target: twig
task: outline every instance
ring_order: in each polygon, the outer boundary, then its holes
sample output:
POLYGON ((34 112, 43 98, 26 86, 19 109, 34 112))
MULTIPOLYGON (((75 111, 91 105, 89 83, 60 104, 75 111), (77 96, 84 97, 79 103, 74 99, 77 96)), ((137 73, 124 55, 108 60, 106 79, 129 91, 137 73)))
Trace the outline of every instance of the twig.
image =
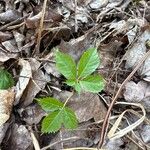
POLYGON ((4 25, 5 26, 0 27, 0 31, 5 30, 7 30, 7 26, 8 27, 15 24, 19 23, 24 19, 29 16, 29 14, 25 16, 17 19, 18 20, 15 20, 9 23, 4 25))
POLYGON ((62 142, 70 141, 71 140, 75 140, 80 139, 82 138, 78 137, 74 136, 76 137, 71 137, 58 141, 55 142, 49 145, 42 148, 41 150, 46 150, 51 147, 62 142))
POLYGON ((42 12, 42 14, 41 18, 38 32, 37 43, 34 51, 33 54, 36 53, 34 54, 39 54, 40 44, 41 38, 41 34, 43 29, 43 25, 44 19, 46 8, 47 0, 44 0, 42 12))
POLYGON ((76 13, 77 15, 77 0, 74 0, 75 5, 74 9, 75 15, 75 32, 79 31, 78 30, 77 18, 76 13))
POLYGON ((150 57, 150 49, 141 59, 134 69, 128 76, 121 85, 112 101, 109 108, 108 109, 107 113, 104 120, 102 127, 100 139, 98 146, 98 149, 102 147, 106 134, 105 132, 107 131, 108 126, 109 122, 109 118, 112 108, 120 93, 124 86, 131 78, 136 72, 143 63, 147 58, 149 55, 150 57))

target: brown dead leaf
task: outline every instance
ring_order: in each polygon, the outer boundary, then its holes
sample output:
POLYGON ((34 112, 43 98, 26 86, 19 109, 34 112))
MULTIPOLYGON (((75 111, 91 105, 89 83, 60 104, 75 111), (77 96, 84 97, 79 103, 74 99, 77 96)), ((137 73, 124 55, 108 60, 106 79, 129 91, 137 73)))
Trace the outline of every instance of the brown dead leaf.
POLYGON ((91 2, 89 4, 90 9, 94 10, 101 9, 99 8, 104 7, 108 4, 109 0, 91 0, 91 2))
POLYGON ((39 25, 40 20, 42 13, 40 12, 36 15, 31 17, 31 16, 26 19, 25 20, 25 21, 27 28, 32 29, 34 29, 38 27, 39 25))
POLYGON ((0 22, 4 22, 7 23, 18 19, 21 18, 21 13, 17 12, 19 11, 13 10, 7 10, 7 11, 0 14, 0 22))
POLYGON ((143 104, 145 109, 149 112, 150 106, 150 101, 149 103, 150 97, 150 86, 147 82, 143 81, 141 81, 136 84, 135 82, 132 81, 128 82, 125 86, 125 88, 124 97, 126 101, 131 102, 139 103, 143 104))
POLYGON ((2 44, 5 48, 7 52, 8 51, 11 53, 18 53, 19 51, 19 50, 14 39, 10 40, 2 42, 2 44))
POLYGON ((0 126, 0 144, 1 144, 5 136, 5 134, 10 124, 11 123, 4 123, 4 124, 0 126))
POLYGON ((21 97, 24 91, 29 83, 30 78, 32 78, 32 74, 31 67, 29 62, 23 59, 19 59, 19 64, 22 68, 19 76, 20 76, 18 81, 16 85, 16 90, 15 103, 14 103, 15 105, 18 104, 21 97))
POLYGON ((46 112, 37 104, 33 104, 35 105, 31 105, 27 107, 24 109, 23 108, 19 110, 20 115, 25 122, 29 125, 31 125, 35 124, 35 125, 39 123, 44 116, 46 116, 46 112))
POLYGON ((9 89, 11 90, 0 90, 0 126, 2 125, 9 119, 11 112, 14 100, 15 93, 13 89, 9 89))
POLYGON ((50 78, 46 75, 48 74, 44 74, 42 70, 39 69, 40 65, 40 62, 33 58, 32 57, 29 61, 31 67, 32 73, 32 77, 29 81, 29 82, 22 96, 22 101, 21 105, 26 106, 27 106, 32 103, 32 102, 36 95, 38 93, 45 88, 45 85, 48 84, 46 83, 50 81, 50 78))
POLYGON ((58 47, 59 49, 65 53, 67 53, 73 57, 76 61, 79 60, 80 57, 84 51, 91 47, 94 47, 94 39, 92 38, 93 34, 92 33, 90 34, 86 34, 82 36, 78 37, 80 38, 70 40, 69 42, 66 42, 62 40, 59 46, 58 47))
POLYGON ((23 46, 23 43, 25 39, 25 36, 24 35, 19 33, 20 32, 14 31, 13 32, 13 33, 16 43, 17 46, 19 51, 21 51, 23 46))
POLYGON ((4 62, 10 59, 11 58, 17 58, 18 57, 18 53, 14 53, 8 52, 0 46, 0 62, 4 62))
POLYGON ((31 137, 29 132, 26 128, 26 126, 22 125, 14 124, 11 130, 11 135, 9 140, 8 149, 10 149, 11 150, 13 146, 13 149, 18 150, 33 150, 33 146, 31 137))
MULTIPOLYGON (((126 68, 134 68, 135 66, 146 52, 147 50, 146 43, 147 39, 148 41, 150 37, 150 30, 146 29, 148 30, 146 30, 142 33, 138 39, 128 51, 127 50, 125 61, 126 59, 126 68)), ((140 67, 138 71, 139 75, 140 75, 144 78, 143 79, 150 82, 150 68, 149 70, 150 62, 150 58, 147 58, 144 63, 143 66, 140 67)))
POLYGON ((149 137, 150 133, 150 125, 143 125, 142 130, 143 131, 140 131, 141 136, 143 141, 144 141, 144 143, 148 144, 150 147, 150 135, 149 137))
POLYGON ((121 47, 122 43, 121 41, 114 40, 106 44, 103 44, 99 45, 98 49, 101 51, 99 51, 100 55, 101 62, 99 68, 99 72, 106 78, 109 76, 112 71, 112 69, 114 64, 116 53, 120 47, 121 47))
POLYGON ((49 80, 45 74, 42 72, 44 71, 39 70, 35 71, 32 75, 32 80, 31 78, 26 89, 24 92, 23 96, 22 97, 23 101, 24 100, 22 103, 23 106, 27 106, 32 103, 32 102, 36 95, 38 93, 45 88, 45 86, 49 80))
POLYGON ((124 144, 123 140, 120 138, 119 139, 111 140, 110 140, 104 145, 104 149, 108 150, 106 149, 110 150, 114 150, 114 149, 116 150, 120 150, 120 146, 124 144))
POLYGON ((3 42, 7 40, 9 40, 14 36, 9 32, 1 32, 0 30, 0 42, 3 42))

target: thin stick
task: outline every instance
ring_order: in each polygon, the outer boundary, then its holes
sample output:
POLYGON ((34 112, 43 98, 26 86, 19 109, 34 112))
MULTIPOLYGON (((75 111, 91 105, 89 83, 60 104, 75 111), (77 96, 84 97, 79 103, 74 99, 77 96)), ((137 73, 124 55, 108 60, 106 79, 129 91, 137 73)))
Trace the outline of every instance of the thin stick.
POLYGON ((74 10, 75 14, 75 32, 79 31, 78 30, 77 18, 76 13, 77 15, 77 0, 74 0, 75 4, 74 10))
POLYGON ((107 131, 108 126, 109 122, 109 118, 112 108, 118 97, 125 84, 127 83, 136 72, 143 63, 147 58, 149 55, 150 57, 150 49, 141 59, 134 69, 128 76, 121 85, 116 94, 110 105, 110 107, 109 107, 103 123, 101 133, 100 140, 98 145, 98 149, 102 147, 106 134, 105 132, 107 131))
POLYGON ((76 137, 71 137, 58 141, 55 142, 47 146, 42 148, 41 150, 46 150, 51 147, 62 142, 70 141, 71 140, 75 140, 80 139, 82 138, 78 137, 74 136, 76 137))
POLYGON ((41 39, 41 34, 43 29, 43 25, 44 19, 46 8, 47 0, 44 0, 42 12, 42 14, 39 27, 37 40, 37 44, 33 53, 38 54, 39 54, 40 45, 41 39))

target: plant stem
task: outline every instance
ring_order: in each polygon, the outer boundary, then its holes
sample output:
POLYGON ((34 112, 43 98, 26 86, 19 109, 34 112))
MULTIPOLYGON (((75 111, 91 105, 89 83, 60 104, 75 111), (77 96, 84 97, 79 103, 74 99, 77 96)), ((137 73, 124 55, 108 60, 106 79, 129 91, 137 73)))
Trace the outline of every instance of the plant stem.
POLYGON ((65 102, 62 109, 65 107, 71 97, 74 95, 74 90, 71 95, 71 96, 68 97, 65 102))

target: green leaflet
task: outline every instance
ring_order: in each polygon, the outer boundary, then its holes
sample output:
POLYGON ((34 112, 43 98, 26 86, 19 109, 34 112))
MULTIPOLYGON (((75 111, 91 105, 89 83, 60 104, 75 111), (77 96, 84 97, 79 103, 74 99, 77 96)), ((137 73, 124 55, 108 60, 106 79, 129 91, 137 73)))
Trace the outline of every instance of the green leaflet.
POLYGON ((56 132, 60 129, 63 122, 63 115, 60 110, 56 110, 58 111, 55 111, 51 113, 43 119, 42 124, 42 132, 47 133, 49 133, 56 132))
POLYGON ((84 53, 81 57, 79 62, 78 65, 78 78, 84 78, 94 72, 99 65, 100 62, 99 57, 97 51, 97 49, 95 48, 91 48, 89 49, 85 52, 84 53))
POLYGON ((64 75, 67 79, 75 79, 76 77, 76 71, 77 73, 76 69, 76 65, 75 62, 70 55, 62 53, 59 51, 57 51, 56 54, 56 66, 59 72, 64 75))
POLYGON ((65 83, 70 86, 75 86, 76 82, 76 79, 68 79, 68 81, 67 79, 65 83))
POLYGON ((56 99, 52 97, 43 97, 45 98, 41 98, 37 99, 38 103, 39 103, 43 110, 48 111, 54 111, 62 108, 63 107, 63 103, 56 99))
POLYGON ((14 84, 14 80, 12 76, 8 71, 1 69, 0 70, 0 89, 7 89, 13 86, 14 84))
POLYGON ((65 128, 69 129, 73 129, 77 128, 78 122, 75 114, 71 109, 66 107, 66 108, 63 109, 63 123, 65 127, 65 128))
POLYGON ((99 91, 103 90, 104 86, 104 79, 99 75, 91 75, 87 77, 80 81, 79 82, 81 86, 81 87, 83 90, 95 93, 101 92, 99 91))

